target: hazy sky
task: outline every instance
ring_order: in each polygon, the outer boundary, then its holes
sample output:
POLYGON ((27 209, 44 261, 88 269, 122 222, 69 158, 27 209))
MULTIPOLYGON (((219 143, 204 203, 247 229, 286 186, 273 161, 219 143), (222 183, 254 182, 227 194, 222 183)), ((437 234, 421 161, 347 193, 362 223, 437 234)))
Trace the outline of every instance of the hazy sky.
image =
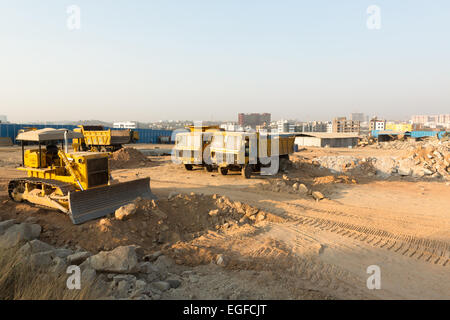
POLYGON ((371 0, 308 0, 127 0, 0 0, 0 114, 6 114, 10 121, 102 119, 106 121, 121 120, 153 121, 161 119, 236 120, 238 112, 271 112, 273 119, 325 120, 358 111, 390 118, 407 118, 412 114, 450 113, 450 2, 446 0, 371 0), (369 5, 377 5, 381 10, 381 30, 368 30, 366 23, 369 5), (69 30, 67 7, 76 4, 81 10, 81 30, 69 30))

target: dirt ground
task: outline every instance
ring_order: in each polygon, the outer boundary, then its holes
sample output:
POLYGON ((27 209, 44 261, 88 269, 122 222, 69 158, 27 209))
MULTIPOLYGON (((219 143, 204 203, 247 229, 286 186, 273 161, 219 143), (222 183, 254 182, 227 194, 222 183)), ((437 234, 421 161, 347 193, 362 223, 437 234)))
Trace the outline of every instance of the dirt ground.
MULTIPOLYGON (((168 299, 450 299, 450 187, 447 182, 431 181, 415 181, 399 178, 379 179, 362 175, 348 176, 336 175, 307 163, 297 168, 290 168, 283 179, 283 173, 271 177, 255 176, 246 181, 238 173, 222 176, 216 172, 208 173, 201 169, 187 171, 180 165, 172 163, 170 156, 148 157, 150 161, 138 167, 113 170, 113 178, 122 181, 150 176, 152 191, 160 198, 155 204, 141 203, 137 214, 126 221, 117 221, 111 217, 75 226, 62 214, 50 210, 14 203, 7 198, 6 180, 24 175, 14 167, 20 163, 20 147, 0 147, 0 220, 15 218, 22 222, 33 215, 43 227, 42 239, 53 244, 84 248, 93 252, 110 249, 122 244, 138 244, 149 252, 161 250, 175 259, 176 263, 189 269, 182 287, 172 294, 162 297, 168 299), (380 266, 381 273, 381 290, 368 290, 366 283, 368 277, 367 268, 372 265, 380 266), (282 181, 286 184, 302 183, 309 189, 306 193, 290 192, 288 187, 271 188, 282 181), (311 191, 321 191, 326 198, 318 202, 310 195, 311 191)), ((323 149, 309 148, 298 153, 305 160, 326 154, 367 156, 378 155, 401 155, 404 150, 350 149, 323 149)), ((138 145, 138 149, 154 148, 156 146, 138 145)))

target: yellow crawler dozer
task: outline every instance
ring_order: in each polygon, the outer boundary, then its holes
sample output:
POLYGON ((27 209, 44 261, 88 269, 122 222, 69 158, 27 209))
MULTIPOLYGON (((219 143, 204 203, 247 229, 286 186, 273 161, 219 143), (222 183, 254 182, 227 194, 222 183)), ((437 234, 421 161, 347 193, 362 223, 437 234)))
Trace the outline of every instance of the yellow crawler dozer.
POLYGON ((56 129, 46 128, 46 129, 23 132, 19 133, 16 140, 21 141, 22 147, 22 166, 18 169, 27 172, 27 177, 10 180, 8 186, 8 192, 11 199, 17 202, 26 201, 36 205, 56 209, 69 215, 74 224, 78 224, 110 214, 120 207, 131 202, 138 197, 156 199, 150 188, 150 178, 141 179, 120 183, 111 184, 112 181, 108 161, 108 154, 104 153, 84 152, 68 152, 68 139, 83 138, 82 133, 70 131, 65 129, 56 129), (24 146, 26 142, 37 144, 37 149, 29 149, 25 150, 24 146))

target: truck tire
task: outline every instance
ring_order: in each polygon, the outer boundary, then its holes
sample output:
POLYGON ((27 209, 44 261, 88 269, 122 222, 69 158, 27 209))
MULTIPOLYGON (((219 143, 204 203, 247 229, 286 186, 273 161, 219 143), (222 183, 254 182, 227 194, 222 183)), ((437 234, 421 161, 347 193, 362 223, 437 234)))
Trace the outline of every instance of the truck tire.
POLYGON ((246 179, 250 179, 253 171, 253 169, 251 165, 244 165, 241 171, 242 176, 246 179))
POLYGON ((228 171, 228 168, 224 167, 220 167, 220 168, 219 170, 222 175, 227 175, 228 171))
POLYGON ((185 169, 189 171, 192 171, 193 169, 193 168, 192 164, 184 164, 185 169))
POLYGON ((213 167, 210 165, 205 165, 205 170, 208 172, 212 172, 213 171, 213 167))
POLYGON ((280 157, 280 161, 279 170, 283 172, 287 170, 289 166, 290 162, 289 158, 283 158, 285 157, 281 158, 280 157))

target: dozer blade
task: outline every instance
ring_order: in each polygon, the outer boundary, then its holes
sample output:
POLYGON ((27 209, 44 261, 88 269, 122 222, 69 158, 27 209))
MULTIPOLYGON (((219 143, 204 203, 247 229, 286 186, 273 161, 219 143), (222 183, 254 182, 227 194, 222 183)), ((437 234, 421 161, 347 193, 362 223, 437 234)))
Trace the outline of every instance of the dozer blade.
POLYGON ((143 178, 145 179, 140 179, 116 184, 104 187, 96 188, 83 191, 69 192, 69 200, 70 218, 74 224, 80 224, 106 215, 112 213, 122 206, 132 202, 138 197, 149 199, 158 199, 151 191, 150 186, 150 178, 143 178))

